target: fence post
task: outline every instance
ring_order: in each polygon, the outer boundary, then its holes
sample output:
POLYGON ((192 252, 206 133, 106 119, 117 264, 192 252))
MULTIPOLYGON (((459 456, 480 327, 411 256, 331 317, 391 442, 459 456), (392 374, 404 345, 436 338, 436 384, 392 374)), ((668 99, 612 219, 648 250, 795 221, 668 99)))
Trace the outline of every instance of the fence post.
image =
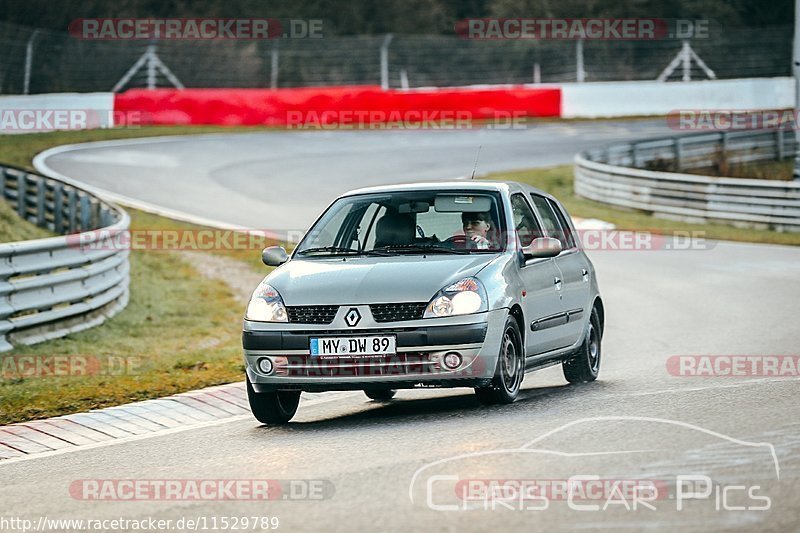
POLYGON ((408 74, 406 69, 402 69, 400 72, 400 81, 401 89, 405 91, 409 90, 409 83, 408 74))
POLYGON ((386 34, 380 48, 380 58, 381 80, 381 88, 384 90, 388 90, 389 86, 389 78, 388 55, 389 44, 390 44, 393 38, 393 34, 386 34))
POLYGON ((29 94, 30 80, 32 67, 33 47, 34 41, 39 31, 38 29, 34 30, 27 42, 26 48, 25 65, 24 70, 23 93, 25 95, 29 94))
POLYGON ((576 42, 576 76, 577 82, 585 82, 586 73, 584 67, 583 39, 578 39, 576 42))
POLYGON ((275 39, 272 44, 272 48, 270 54, 271 58, 270 67, 270 89, 276 89, 278 85, 279 54, 278 46, 279 40, 275 39))
POLYGON ((148 90, 155 90, 157 82, 156 73, 156 64, 155 59, 156 53, 156 49, 155 45, 150 44, 152 45, 148 45, 146 54, 148 58, 146 66, 147 68, 147 86, 148 90))
POLYGON ((682 81, 686 82, 691 80, 691 51, 690 45, 688 40, 684 40, 682 46, 682 81))

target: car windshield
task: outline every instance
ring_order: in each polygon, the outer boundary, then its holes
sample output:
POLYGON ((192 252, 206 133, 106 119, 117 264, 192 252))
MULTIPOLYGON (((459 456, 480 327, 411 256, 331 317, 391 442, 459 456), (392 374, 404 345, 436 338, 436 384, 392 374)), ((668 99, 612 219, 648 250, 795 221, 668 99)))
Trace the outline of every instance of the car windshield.
POLYGON ((363 255, 454 254, 493 253, 504 250, 503 234, 505 229, 499 193, 465 190, 461 191, 404 191, 358 195, 340 198, 323 214, 297 247, 296 255, 304 257, 339 255, 363 255))

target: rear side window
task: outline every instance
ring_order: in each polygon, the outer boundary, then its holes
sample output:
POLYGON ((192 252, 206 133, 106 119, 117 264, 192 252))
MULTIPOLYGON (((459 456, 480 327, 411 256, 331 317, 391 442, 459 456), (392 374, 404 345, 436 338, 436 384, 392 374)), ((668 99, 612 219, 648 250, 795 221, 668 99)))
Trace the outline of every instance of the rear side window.
POLYGON ((542 220, 543 225, 548 235, 559 240, 564 250, 575 248, 574 238, 571 234, 570 228, 557 206, 547 199, 538 195, 530 194, 531 198, 542 220))

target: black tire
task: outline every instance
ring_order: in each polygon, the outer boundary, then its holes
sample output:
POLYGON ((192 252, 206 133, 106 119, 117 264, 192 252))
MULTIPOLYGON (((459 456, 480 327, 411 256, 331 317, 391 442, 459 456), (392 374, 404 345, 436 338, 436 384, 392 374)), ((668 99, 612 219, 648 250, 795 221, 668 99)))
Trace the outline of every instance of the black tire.
POLYGON ((391 400, 396 394, 396 390, 390 389, 367 389, 363 391, 367 397, 375 401, 382 402, 387 402, 391 400))
POLYGON ((247 385, 247 394, 251 410, 255 418, 264 425, 280 425, 288 423, 296 413, 298 408, 300 397, 300 391, 279 391, 258 393, 254 390, 248 376, 246 383, 247 385))
POLYGON ((601 347, 602 333, 598 314, 595 308, 593 309, 587 327, 583 344, 579 350, 562 364, 564 376, 569 383, 582 383, 594 381, 598 377, 601 358, 601 347))
POLYGON ((513 403, 517 398, 525 372, 525 358, 521 335, 517 321, 510 315, 506 321, 495 375, 490 386, 475 389, 476 396, 480 403, 486 405, 513 403))

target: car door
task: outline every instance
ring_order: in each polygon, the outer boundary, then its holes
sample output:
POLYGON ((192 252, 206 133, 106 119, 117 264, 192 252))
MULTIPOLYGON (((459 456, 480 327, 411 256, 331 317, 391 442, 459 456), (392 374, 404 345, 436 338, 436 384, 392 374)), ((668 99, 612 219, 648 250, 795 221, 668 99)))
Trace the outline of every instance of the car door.
MULTIPOLYGON (((525 344, 528 357, 557 349, 566 345, 564 326, 566 322, 566 311, 561 298, 561 275, 553 258, 540 258, 528 260, 521 259, 519 274, 523 284, 523 296, 521 300, 526 321, 525 344)), ((523 194, 516 193, 511 196, 511 204, 517 238, 517 246, 521 248, 530 244, 533 239, 542 235, 541 229, 527 200, 523 194)))
POLYGON ((563 301, 567 314, 567 322, 563 328, 566 334, 567 344, 571 345, 578 341, 584 330, 588 311, 590 288, 589 278, 590 270, 587 258, 578 248, 575 239, 562 208, 552 200, 531 192, 530 196, 546 232, 548 236, 559 240, 562 245, 562 251, 554 260, 562 275, 562 291, 563 301))

